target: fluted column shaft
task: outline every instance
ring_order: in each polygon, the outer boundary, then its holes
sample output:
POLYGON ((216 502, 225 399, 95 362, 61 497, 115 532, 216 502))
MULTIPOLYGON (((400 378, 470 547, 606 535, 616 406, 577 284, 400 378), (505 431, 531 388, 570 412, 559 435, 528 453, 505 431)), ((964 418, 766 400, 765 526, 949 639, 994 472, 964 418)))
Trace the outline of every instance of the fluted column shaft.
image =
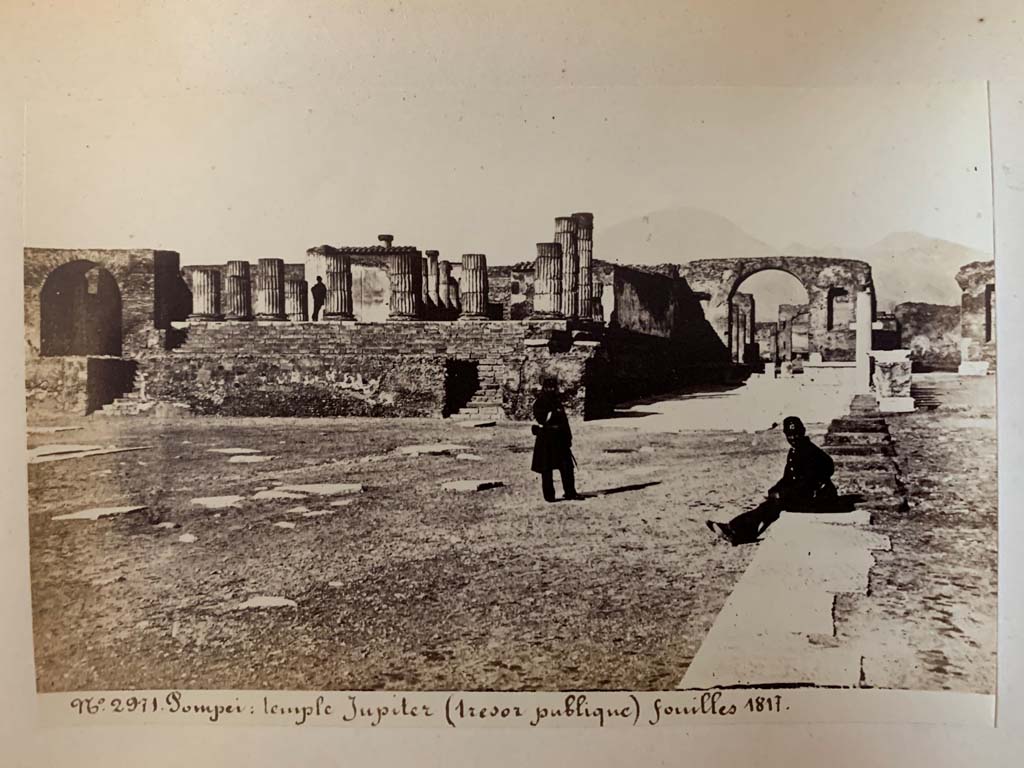
POLYGON ((407 319, 417 319, 422 315, 421 254, 417 251, 397 253, 389 253, 387 257, 390 283, 390 319, 402 320, 407 319))
POLYGON ((460 295, 462 306, 462 316, 472 318, 487 318, 489 292, 486 259, 485 254, 464 254, 462 261, 462 271, 460 283, 460 295))
POLYGON ((435 250, 429 250, 425 252, 427 263, 427 296, 434 307, 439 307, 439 273, 438 262, 439 252, 435 250))
POLYGON ((438 307, 444 310, 448 310, 452 308, 451 292, 451 285, 452 281, 451 272, 451 265, 449 261, 445 260, 439 262, 438 269, 438 307))
POLYGON ((308 320, 308 288, 305 280, 285 280, 285 308, 288 319, 293 322, 303 322, 308 320))
POLYGON ((252 320, 252 310, 251 275, 249 262, 243 261, 228 261, 227 266, 227 274, 222 294, 225 317, 230 320, 252 320))
POLYGON ((221 303, 221 293, 220 270, 213 268, 202 268, 194 271, 192 275, 192 290, 193 308, 189 319, 204 320, 217 320, 221 319, 220 307, 221 303))
POLYGON ((260 304, 260 311, 257 315, 257 319, 270 320, 286 320, 284 264, 283 260, 278 258, 260 259, 258 263, 257 286, 260 304))
POLYGON ((582 318, 594 319, 592 262, 593 246, 593 213, 574 213, 572 217, 576 226, 576 239, 578 255, 578 291, 579 299, 578 316, 582 318))
POLYGON ((581 305, 579 278, 579 256, 577 242, 577 223, 573 217, 557 217, 555 221, 555 241, 560 245, 562 273, 560 281, 561 291, 560 312, 566 317, 572 318, 579 316, 579 309, 581 305))
POLYGON ((537 252, 534 271, 534 303, 533 314, 540 317, 564 317, 564 305, 565 293, 563 289, 564 262, 563 247, 558 241, 549 243, 537 243, 537 252))
POLYGON ((325 282, 327 289, 324 311, 324 318, 336 320, 353 320, 352 274, 351 269, 351 257, 346 253, 333 253, 324 255, 324 270, 326 274, 325 282))

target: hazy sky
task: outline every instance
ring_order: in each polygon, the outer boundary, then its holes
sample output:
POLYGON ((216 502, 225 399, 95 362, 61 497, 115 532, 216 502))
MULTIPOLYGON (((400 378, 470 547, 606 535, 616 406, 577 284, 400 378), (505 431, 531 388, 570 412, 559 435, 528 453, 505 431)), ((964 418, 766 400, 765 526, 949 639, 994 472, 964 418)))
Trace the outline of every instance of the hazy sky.
MULTIPOLYGON (((45 247, 148 247, 178 250, 185 264, 275 256, 300 261, 306 248, 318 244, 373 244, 381 231, 394 233, 397 243, 442 250, 442 257, 457 259, 462 252, 485 252, 494 263, 533 259, 535 242, 551 238, 554 216, 584 209, 595 213, 597 229, 657 210, 685 206, 707 209, 730 219, 750 234, 781 249, 791 242, 864 247, 895 231, 913 230, 991 252, 992 217, 986 94, 984 84, 922 87, 806 89, 590 88, 531 90, 358 90, 341 83, 336 91, 264 101, 246 97, 201 97, 171 100, 34 103, 27 111, 26 245, 45 247)), ((602 251, 596 237, 595 257, 615 257, 602 251)))

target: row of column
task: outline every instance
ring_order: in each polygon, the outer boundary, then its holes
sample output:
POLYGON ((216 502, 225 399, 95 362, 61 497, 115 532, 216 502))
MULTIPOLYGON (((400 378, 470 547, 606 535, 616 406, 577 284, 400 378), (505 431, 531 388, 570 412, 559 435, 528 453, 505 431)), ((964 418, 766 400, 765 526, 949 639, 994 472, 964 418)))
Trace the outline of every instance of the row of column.
MULTIPOLYGON (((418 251, 402 251, 387 254, 387 266, 390 282, 390 317, 397 320, 416 319, 449 319, 459 316, 472 319, 485 319, 488 315, 489 290, 485 254, 464 254, 462 261, 462 285, 451 276, 452 266, 449 261, 438 261, 438 251, 427 251, 423 258, 418 251)), ((199 320, 281 320, 304 321, 309 319, 309 284, 304 280, 286 280, 283 259, 259 259, 256 281, 256 293, 260 311, 254 315, 250 265, 244 261, 228 261, 223 290, 220 270, 215 268, 198 268, 192 274, 193 310, 189 318, 199 320)), ((354 320, 353 308, 351 260, 348 254, 316 252, 308 255, 316 260, 315 271, 326 275, 323 314, 325 320, 354 320)))
MULTIPOLYGON (((199 268, 192 273, 192 296, 193 310, 189 318, 199 320, 248 320, 305 321, 309 319, 309 286, 305 280, 285 280, 284 260, 277 258, 259 259, 255 285, 260 312, 254 314, 251 270, 247 261, 228 261, 222 290, 220 269, 212 268, 199 268)), ((323 316, 327 319, 352 320, 353 316, 351 263, 347 253, 323 254, 326 279, 326 297, 323 316)))
POLYGON ((593 279, 592 259, 593 253, 593 215, 589 213, 576 213, 571 216, 555 218, 555 236, 552 242, 537 243, 537 253, 534 276, 534 312, 537 316, 594 319, 602 319, 598 312, 600 303, 593 279))

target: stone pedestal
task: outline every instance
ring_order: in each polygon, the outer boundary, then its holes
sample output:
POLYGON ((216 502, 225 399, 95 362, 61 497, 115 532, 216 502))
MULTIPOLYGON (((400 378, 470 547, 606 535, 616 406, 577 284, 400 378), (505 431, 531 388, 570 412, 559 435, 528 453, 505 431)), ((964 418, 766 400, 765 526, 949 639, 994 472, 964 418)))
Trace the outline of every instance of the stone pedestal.
POLYGON ((308 304, 307 285, 305 280, 285 280, 285 310, 288 319, 293 322, 303 322, 308 320, 308 304))
POLYGON ((422 313, 421 256, 418 250, 398 253, 388 253, 387 261, 390 284, 390 320, 412 320, 419 319, 422 313))
POLYGON ((958 368, 958 374, 962 376, 985 376, 989 373, 990 363, 987 361, 967 361, 961 363, 958 368))
POLYGON ((202 268, 194 271, 192 277, 192 313, 188 316, 190 320, 212 321, 222 319, 220 308, 221 302, 221 276, 219 270, 210 268, 202 268))
POLYGON ((872 331, 872 310, 871 293, 867 290, 860 290, 856 298, 854 327, 856 332, 855 354, 856 372, 855 394, 865 394, 871 391, 871 364, 870 360, 872 331))
POLYGON ((578 316, 583 318, 592 319, 594 315, 592 282, 593 284, 592 267, 593 243, 593 213, 582 212, 571 215, 575 222, 578 257, 578 292, 579 298, 578 316))
POLYGON ((460 295, 462 307, 462 317, 469 319, 486 319, 487 315, 489 294, 486 258, 485 254, 464 254, 462 262, 462 273, 460 285, 460 295))
POLYGON ((286 320, 284 264, 283 260, 278 258, 268 258, 258 260, 257 289, 260 306, 256 319, 263 320, 286 320))
POLYGON ((563 246, 557 242, 551 243, 538 243, 534 274, 534 300, 533 315, 537 317, 563 317, 566 294, 563 289, 564 263, 563 246))
POLYGON ((327 290, 323 316, 325 320, 354 320, 353 311, 351 262, 349 255, 345 253, 332 253, 324 256, 324 268, 326 272, 326 281, 327 290))
POLYGON ((251 320, 253 316, 252 307, 252 291, 250 265, 245 261, 228 261, 227 266, 227 274, 223 294, 223 308, 225 312, 225 318, 229 320, 251 320))
MULTIPOLYGON (((581 316, 579 310, 581 302, 579 279, 579 256, 577 238, 577 221, 572 217, 557 217, 555 221, 555 242, 559 245, 561 257, 561 273, 559 281, 561 295, 557 312, 564 317, 571 318, 581 316)), ((538 243, 538 256, 540 252, 538 243)))
POLYGON ((873 383, 880 410, 884 412, 908 412, 914 410, 914 401, 911 395, 911 384, 912 380, 910 354, 910 350, 891 350, 889 351, 875 351, 871 353, 874 360, 873 383))

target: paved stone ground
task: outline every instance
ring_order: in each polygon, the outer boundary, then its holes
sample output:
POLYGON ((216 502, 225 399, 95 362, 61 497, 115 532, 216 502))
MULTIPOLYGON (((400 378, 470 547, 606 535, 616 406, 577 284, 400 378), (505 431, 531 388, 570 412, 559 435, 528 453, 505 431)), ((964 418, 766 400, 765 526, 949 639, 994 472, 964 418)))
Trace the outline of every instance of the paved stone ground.
POLYGON ((993 693, 996 679, 997 519, 995 377, 967 378, 938 374, 914 377, 915 387, 935 409, 887 417, 910 500, 910 511, 875 514, 873 529, 890 537, 892 552, 877 552, 867 595, 840 595, 836 605, 837 640, 861 646, 863 655, 863 685, 873 687, 993 693))
MULTIPOLYGON (((727 518, 756 502, 781 471, 786 447, 779 430, 758 434, 719 432, 664 433, 636 426, 647 416, 576 425, 580 491, 601 494, 582 502, 544 503, 529 463, 533 437, 523 423, 475 429, 429 420, 87 419, 66 443, 153 447, 147 450, 30 465, 30 537, 37 681, 40 691, 133 687, 391 689, 668 689, 674 687, 752 555, 752 548, 732 548, 712 538, 702 523, 706 517, 727 518), (252 498, 274 484, 360 483, 366 490, 345 497, 252 498), (459 460, 457 454, 398 456, 395 448, 435 441, 465 446, 484 461, 459 460), (91 521, 50 519, 85 508, 147 504, 148 511, 91 521), (504 486, 475 493, 444 493, 441 485, 459 479, 501 480, 504 486), (265 463, 238 463, 211 448, 251 448, 277 457, 265 463), (243 496, 237 505, 214 509, 191 503, 193 497, 243 496), (239 605, 260 597, 282 598, 283 607, 239 610, 239 605), (306 511, 335 513, 305 518, 306 511)), ((30 435, 30 448, 62 442, 63 434, 30 435)))

